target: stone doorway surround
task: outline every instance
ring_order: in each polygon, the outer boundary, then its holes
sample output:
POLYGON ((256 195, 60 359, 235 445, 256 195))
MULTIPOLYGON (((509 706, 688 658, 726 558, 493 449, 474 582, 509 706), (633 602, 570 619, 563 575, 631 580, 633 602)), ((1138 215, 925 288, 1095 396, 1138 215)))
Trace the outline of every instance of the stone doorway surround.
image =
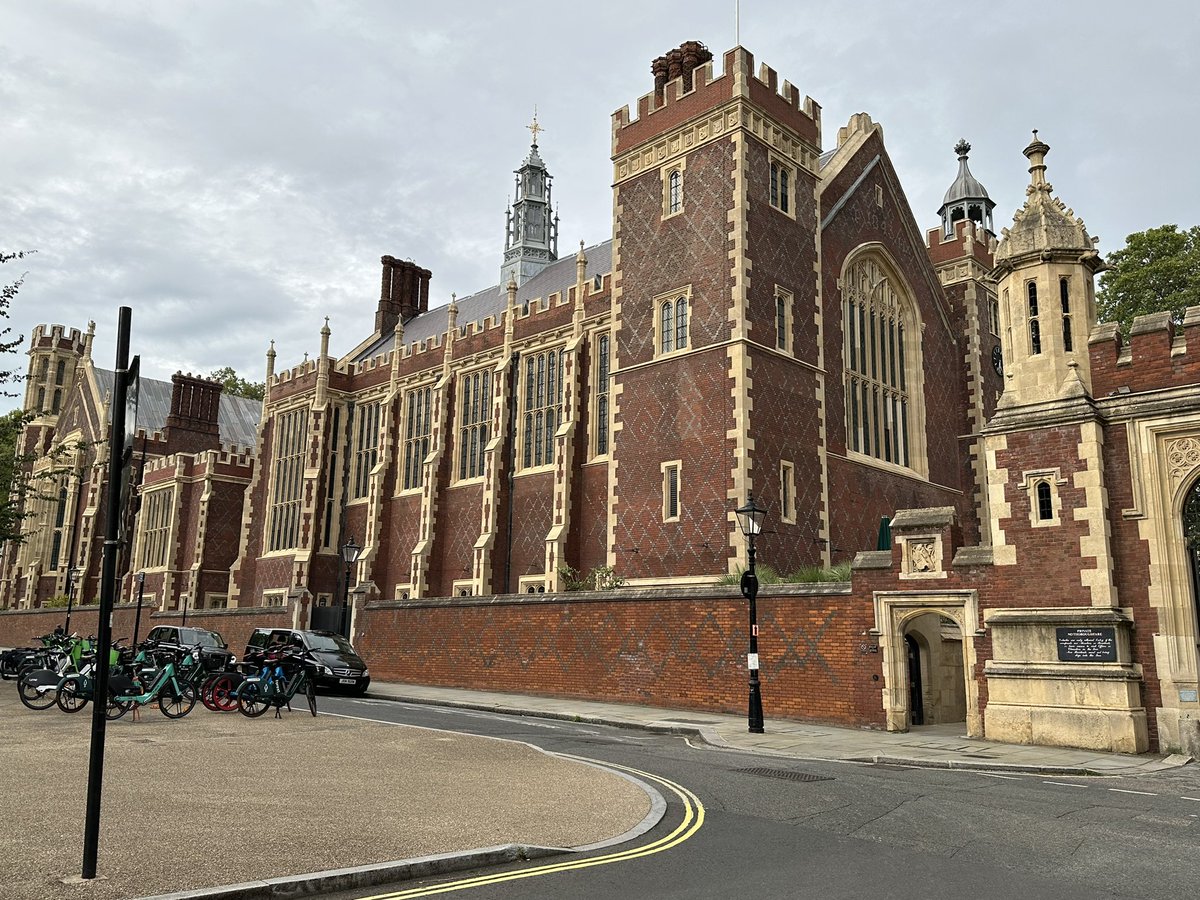
POLYGON ((1200 412, 1183 415, 1174 410, 1166 415, 1137 419, 1127 423, 1133 504, 1120 512, 1124 519, 1137 521, 1139 535, 1146 543, 1150 557, 1148 594, 1151 606, 1157 613, 1153 639, 1156 671, 1161 693, 1161 706, 1154 709, 1160 750, 1200 755, 1200 647, 1200 625, 1197 621, 1187 549, 1182 528, 1183 507, 1192 488, 1200 476, 1200 412))
POLYGON ((927 613, 934 613, 951 619, 957 624, 962 635, 963 674, 966 694, 966 729, 968 737, 983 738, 983 723, 979 705, 979 690, 973 676, 976 663, 975 636, 981 633, 977 593, 973 590, 948 590, 944 591, 874 591, 875 627, 871 633, 877 637, 883 657, 884 690, 883 697, 887 731, 904 732, 909 730, 909 703, 908 658, 905 634, 907 624, 927 613))

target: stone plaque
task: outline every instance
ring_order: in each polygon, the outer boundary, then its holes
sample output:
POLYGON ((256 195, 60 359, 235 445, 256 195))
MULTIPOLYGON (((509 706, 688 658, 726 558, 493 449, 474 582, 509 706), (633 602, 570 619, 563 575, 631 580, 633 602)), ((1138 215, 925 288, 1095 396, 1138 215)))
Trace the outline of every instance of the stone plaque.
POLYGON ((1111 627, 1058 627, 1056 634, 1059 661, 1074 662, 1117 662, 1117 653, 1115 629, 1111 627))

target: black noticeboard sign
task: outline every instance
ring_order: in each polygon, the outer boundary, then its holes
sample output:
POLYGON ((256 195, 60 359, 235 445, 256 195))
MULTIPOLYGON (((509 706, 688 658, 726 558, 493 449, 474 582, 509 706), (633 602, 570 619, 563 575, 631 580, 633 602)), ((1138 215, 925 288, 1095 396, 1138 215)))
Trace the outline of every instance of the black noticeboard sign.
POLYGON ((1056 634, 1059 661, 1072 662, 1117 662, 1117 652, 1115 628, 1109 627, 1088 628, 1084 627, 1058 627, 1056 634))

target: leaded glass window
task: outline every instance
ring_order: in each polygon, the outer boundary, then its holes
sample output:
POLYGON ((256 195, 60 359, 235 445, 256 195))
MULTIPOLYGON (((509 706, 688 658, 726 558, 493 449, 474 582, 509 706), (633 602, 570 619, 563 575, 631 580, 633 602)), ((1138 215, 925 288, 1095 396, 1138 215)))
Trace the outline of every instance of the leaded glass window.
POLYGON ((873 258, 867 257, 853 264, 844 277, 845 374, 847 437, 848 449, 897 465, 912 466, 913 407, 908 374, 917 363, 908 356, 915 351, 910 335, 913 319, 906 300, 888 272, 873 258))
POLYGON ((458 451, 459 457, 458 478, 462 480, 483 476, 485 450, 489 437, 491 398, 491 371, 483 370, 465 375, 460 379, 458 396, 459 412, 459 432, 458 451))

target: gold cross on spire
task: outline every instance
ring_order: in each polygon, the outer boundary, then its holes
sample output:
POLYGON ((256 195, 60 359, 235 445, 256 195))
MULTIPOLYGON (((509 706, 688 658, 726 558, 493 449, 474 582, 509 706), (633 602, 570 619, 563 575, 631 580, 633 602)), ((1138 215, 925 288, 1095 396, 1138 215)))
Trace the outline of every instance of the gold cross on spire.
POLYGON ((545 130, 543 127, 538 124, 537 117, 537 109, 535 104, 533 120, 531 124, 526 127, 531 131, 533 138, 533 143, 536 147, 537 141, 538 133, 545 130))

